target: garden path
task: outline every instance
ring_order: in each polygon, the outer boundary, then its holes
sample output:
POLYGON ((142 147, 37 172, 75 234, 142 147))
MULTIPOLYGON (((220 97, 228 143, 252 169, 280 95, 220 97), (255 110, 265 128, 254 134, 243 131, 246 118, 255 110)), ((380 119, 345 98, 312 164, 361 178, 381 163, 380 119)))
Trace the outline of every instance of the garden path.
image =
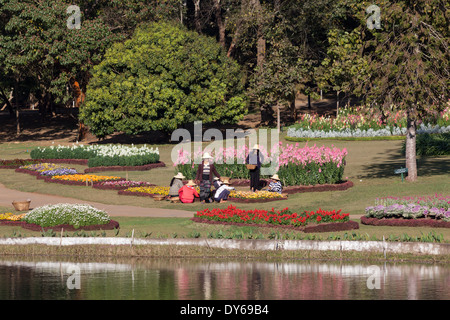
POLYGON ((29 192, 25 192, 9 189, 0 183, 0 206, 9 207, 13 210, 12 201, 24 201, 30 198, 31 202, 31 209, 48 204, 67 203, 80 203, 89 204, 98 209, 106 211, 111 216, 145 217, 193 217, 194 211, 177 210, 158 208, 146 208, 134 206, 122 205, 111 205, 100 203, 58 196, 29 192))

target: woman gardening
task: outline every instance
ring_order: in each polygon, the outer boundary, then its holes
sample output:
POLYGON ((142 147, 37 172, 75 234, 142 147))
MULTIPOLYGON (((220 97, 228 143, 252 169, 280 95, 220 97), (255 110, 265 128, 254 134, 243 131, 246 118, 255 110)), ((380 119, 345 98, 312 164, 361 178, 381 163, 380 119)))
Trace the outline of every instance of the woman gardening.
POLYGON ((188 183, 181 188, 178 193, 179 194, 179 198, 182 203, 193 203, 195 198, 195 197, 199 197, 199 195, 195 188, 196 185, 193 180, 189 180, 188 183))
POLYGON ((172 179, 170 183, 170 187, 169 192, 167 199, 168 200, 179 196, 179 190, 183 187, 183 183, 182 180, 186 178, 185 177, 181 172, 178 172, 172 179))
POLYGON ((212 164, 212 159, 213 159, 209 153, 205 152, 202 158, 202 163, 198 167, 196 178, 198 184, 200 180, 200 199, 202 203, 208 202, 212 202, 211 197, 211 187, 213 180, 213 176, 220 178, 220 174, 217 171, 213 163, 212 164))
POLYGON ((274 174, 271 178, 271 180, 268 187, 268 191, 271 192, 276 192, 280 194, 282 193, 282 185, 279 178, 278 174, 274 174))

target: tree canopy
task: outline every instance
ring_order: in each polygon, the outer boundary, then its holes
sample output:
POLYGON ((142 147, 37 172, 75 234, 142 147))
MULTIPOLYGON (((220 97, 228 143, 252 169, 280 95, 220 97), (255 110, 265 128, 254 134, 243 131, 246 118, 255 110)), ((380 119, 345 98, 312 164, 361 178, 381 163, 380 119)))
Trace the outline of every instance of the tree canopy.
POLYGON ((87 88, 86 103, 81 109, 80 118, 96 136, 101 137, 117 131, 132 134, 153 130, 173 130, 184 124, 196 121, 228 123, 234 123, 240 120, 246 111, 246 102, 243 77, 239 65, 233 60, 229 58, 215 39, 188 30, 178 24, 160 22, 147 24, 139 27, 131 38, 123 43, 116 43, 107 51, 102 62, 93 68, 92 77, 87 88))

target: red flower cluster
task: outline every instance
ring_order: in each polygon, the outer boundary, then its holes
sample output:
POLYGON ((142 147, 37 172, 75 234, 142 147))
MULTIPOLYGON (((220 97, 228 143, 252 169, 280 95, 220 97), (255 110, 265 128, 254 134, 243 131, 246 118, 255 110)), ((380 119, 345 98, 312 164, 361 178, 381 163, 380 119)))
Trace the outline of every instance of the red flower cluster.
POLYGON ((293 213, 287 208, 277 211, 275 211, 273 207, 270 211, 257 209, 251 210, 247 210, 239 209, 232 205, 230 205, 225 209, 214 208, 213 210, 205 209, 196 213, 194 217, 214 221, 261 224, 290 225, 295 227, 300 226, 304 226, 311 222, 320 223, 340 222, 349 221, 349 214, 345 213, 341 214, 341 210, 326 211, 321 209, 315 211, 305 211, 301 214, 293 213))

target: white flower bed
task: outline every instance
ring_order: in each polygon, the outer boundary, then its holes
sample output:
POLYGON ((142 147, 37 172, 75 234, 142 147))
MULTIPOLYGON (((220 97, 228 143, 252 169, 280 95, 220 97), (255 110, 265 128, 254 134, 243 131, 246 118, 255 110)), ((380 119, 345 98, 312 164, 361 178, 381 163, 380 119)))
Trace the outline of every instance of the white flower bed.
POLYGON ((87 204, 73 204, 61 203, 63 204, 47 205, 32 210, 25 215, 24 220, 29 223, 37 224, 43 227, 50 227, 63 224, 71 225, 77 228, 90 225, 106 224, 110 222, 110 217, 106 212, 95 208, 87 204))
POLYGON ((97 156, 140 156, 154 154, 159 154, 159 148, 150 148, 145 145, 141 147, 134 146, 133 143, 131 146, 116 144, 118 145, 82 145, 77 142, 71 146, 54 145, 47 147, 38 147, 37 149, 43 151, 47 148, 57 153, 61 153, 68 150, 75 151, 84 151, 93 152, 97 156))
MULTIPOLYGON (((287 134, 288 137, 301 138, 337 138, 360 137, 372 137, 395 136, 402 136, 406 135, 406 128, 402 128, 396 127, 390 128, 388 125, 386 128, 377 130, 370 129, 366 130, 356 129, 354 130, 350 129, 346 129, 339 131, 325 131, 321 130, 301 129, 303 128, 296 129, 292 127, 288 129, 287 134)), ((417 134, 428 133, 443 133, 450 132, 450 125, 446 127, 427 125, 421 124, 417 129, 417 134)))

